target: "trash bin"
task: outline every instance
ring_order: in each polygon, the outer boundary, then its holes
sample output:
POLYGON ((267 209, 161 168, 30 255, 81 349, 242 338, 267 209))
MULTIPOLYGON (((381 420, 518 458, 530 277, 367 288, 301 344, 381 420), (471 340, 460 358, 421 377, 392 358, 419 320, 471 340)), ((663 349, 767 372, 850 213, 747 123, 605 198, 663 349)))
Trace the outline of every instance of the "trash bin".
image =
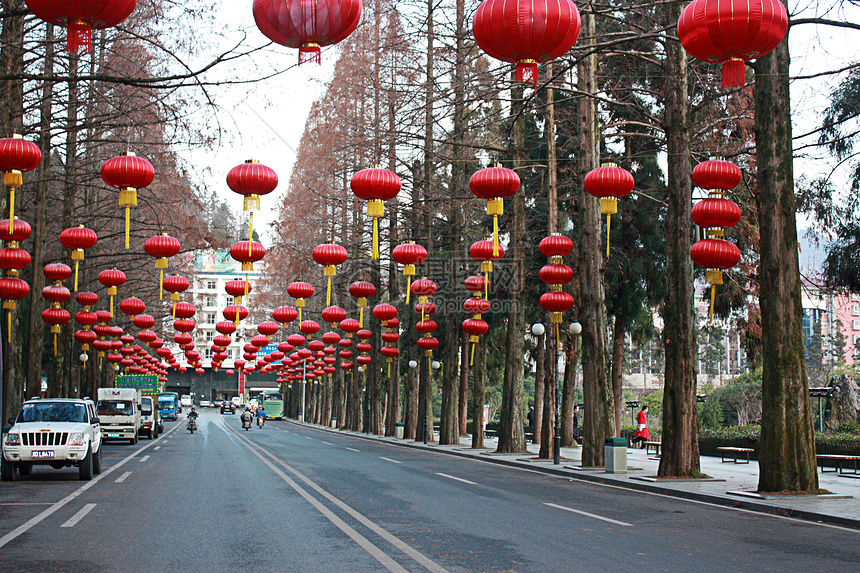
POLYGON ((623 438, 605 438, 604 449, 605 472, 615 474, 627 473, 627 440, 623 438))
POLYGON ((337 428, 337 419, 336 417, 332 417, 331 420, 331 428, 337 428))
POLYGON ((395 438, 398 439, 402 440, 404 437, 404 424, 402 423, 396 423, 395 434, 395 438))

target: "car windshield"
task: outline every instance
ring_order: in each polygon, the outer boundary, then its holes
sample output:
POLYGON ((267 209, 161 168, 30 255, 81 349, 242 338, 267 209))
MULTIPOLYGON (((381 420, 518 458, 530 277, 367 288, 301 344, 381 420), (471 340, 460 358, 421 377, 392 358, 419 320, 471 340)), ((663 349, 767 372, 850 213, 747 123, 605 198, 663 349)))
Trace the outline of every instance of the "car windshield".
POLYGON ((151 415, 153 406, 152 405, 152 399, 143 399, 141 403, 141 413, 144 415, 151 415))
POLYGON ((134 415, 133 414, 132 402, 123 400, 100 400, 98 403, 98 411, 100 416, 134 415))
POLYGON ((158 402, 158 408, 161 409, 169 409, 173 408, 174 403, 173 399, 159 399, 158 402))
POLYGON ((86 409, 84 404, 65 402, 38 402, 40 403, 24 404, 17 418, 17 423, 30 422, 86 422, 86 409))

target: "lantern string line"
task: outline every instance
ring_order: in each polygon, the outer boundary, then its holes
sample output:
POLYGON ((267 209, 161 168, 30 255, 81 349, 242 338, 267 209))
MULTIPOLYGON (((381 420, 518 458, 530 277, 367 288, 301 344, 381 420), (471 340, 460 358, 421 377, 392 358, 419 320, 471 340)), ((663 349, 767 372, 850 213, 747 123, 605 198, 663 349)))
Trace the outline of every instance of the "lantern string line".
POLYGON ((9 227, 9 231, 10 235, 13 231, 14 217, 15 188, 14 185, 9 187, 10 193, 10 204, 9 227))
POLYGON ((608 259, 610 255, 610 238, 611 218, 611 214, 607 214, 607 246, 606 253, 608 259))
POLYGON ((249 210, 249 236, 248 255, 250 259, 252 252, 253 223, 253 210, 249 210))
POLYGON ((130 205, 127 204, 125 207, 125 248, 128 249, 130 248, 130 205))
POLYGON ((709 324, 711 324, 713 320, 714 306, 715 302, 716 284, 713 284, 711 290, 710 310, 709 313, 709 324))

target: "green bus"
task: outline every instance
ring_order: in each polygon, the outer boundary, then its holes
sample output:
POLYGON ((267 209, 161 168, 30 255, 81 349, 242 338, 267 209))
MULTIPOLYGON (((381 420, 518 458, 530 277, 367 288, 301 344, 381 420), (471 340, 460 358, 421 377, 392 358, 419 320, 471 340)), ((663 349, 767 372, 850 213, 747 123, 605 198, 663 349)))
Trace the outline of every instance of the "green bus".
POLYGON ((267 418, 282 419, 284 415, 284 398, 281 392, 274 390, 262 390, 256 397, 258 401, 259 405, 263 406, 267 418))

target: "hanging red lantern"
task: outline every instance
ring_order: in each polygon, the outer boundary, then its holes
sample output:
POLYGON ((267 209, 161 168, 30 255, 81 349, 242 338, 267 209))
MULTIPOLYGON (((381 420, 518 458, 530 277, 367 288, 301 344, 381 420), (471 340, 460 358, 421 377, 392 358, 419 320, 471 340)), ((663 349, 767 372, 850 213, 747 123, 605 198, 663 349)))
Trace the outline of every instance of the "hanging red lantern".
POLYGON ((196 314, 196 308, 193 304, 186 302, 177 302, 172 305, 172 315, 174 319, 179 318, 193 318, 196 314))
POLYGON ((375 295, 376 291, 376 287, 372 283, 365 281, 356 281, 349 285, 349 291, 350 295, 357 298, 357 302, 360 312, 359 324, 363 326, 363 309, 368 303, 367 299, 375 295))
POLYGON ((635 184, 634 178, 630 172, 612 163, 607 163, 587 173, 583 181, 585 189, 590 195, 600 198, 601 214, 607 215, 607 257, 609 257, 609 242, 611 219, 611 215, 617 213, 617 198, 628 195, 632 190, 635 184))
POLYGON ((338 306, 329 306, 322 310, 321 316, 323 320, 331 324, 332 328, 336 328, 340 322, 346 318, 347 315, 346 310, 338 306))
POLYGON ((470 188, 475 195, 487 200, 486 214, 493 216, 494 227, 493 232, 493 256, 499 256, 499 232, 498 217, 503 214, 504 204, 504 198, 509 197, 516 193, 520 186, 520 179, 515 171, 497 164, 491 167, 482 169, 474 173, 470 179, 470 188))
POLYGON ((417 342, 417 346, 421 349, 425 351, 425 353, 429 353, 428 356, 432 356, 432 351, 439 347, 439 340, 431 336, 426 336, 418 339, 417 342))
POLYGON ((293 347, 297 348, 305 344, 306 339, 303 335, 299 334, 292 334, 287 337, 287 343, 293 347))
POLYGON ((13 224, 7 219, 0 221, 0 240, 5 241, 9 247, 19 246, 20 243, 28 238, 32 232, 31 226, 25 221, 15 218, 13 224))
POLYGON ((279 331, 280 327, 277 323, 269 321, 265 321, 258 324, 257 329, 259 333, 265 336, 269 336, 273 335, 279 331))
POLYGON ((304 334, 309 336, 314 334, 320 330, 320 326, 317 322, 310 320, 306 320, 301 322, 299 326, 299 330, 304 334))
POLYGON ((164 278, 163 283, 163 289, 171 293, 170 300, 172 301, 176 301, 180 300, 180 294, 190 288, 190 283, 187 278, 176 275, 172 275, 164 278))
POLYGON ((353 193, 359 198, 367 201, 367 215, 373 218, 372 251, 372 260, 379 260, 378 218, 384 216, 384 201, 392 199, 397 196, 401 188, 401 179, 393 172, 375 165, 375 167, 361 170, 352 177, 350 184, 353 193))
POLYGON ((553 323, 560 323, 562 319, 562 313, 569 311, 572 307, 574 303, 573 296, 568 293, 561 291, 550 291, 542 295, 540 299, 540 305, 546 311, 551 313, 551 319, 553 323))
POLYGON ((75 314, 75 321, 86 329, 90 326, 96 323, 97 317, 94 312, 83 310, 85 311, 80 311, 75 314))
POLYGON ((260 208, 260 196, 271 193, 278 186, 278 178, 274 170, 252 159, 231 169, 226 176, 227 185, 236 193, 244 196, 243 210, 249 212, 249 255, 253 240, 253 211, 260 208))
POLYGON ((683 10, 677 26, 678 37, 685 50, 695 58, 705 62, 722 64, 722 88, 742 87, 745 82, 745 61, 761 57, 775 49, 786 35, 788 27, 788 15, 781 0, 755 0, 742 2, 738 0, 694 0, 683 10))
POLYGON ((23 185, 23 178, 22 173, 35 169, 41 161, 42 155, 40 148, 35 143, 25 140, 19 134, 15 134, 11 137, 0 139, 0 169, 3 173, 3 184, 9 188, 10 194, 9 204, 10 208, 9 219, 4 226, 8 226, 8 233, 12 234, 15 219, 14 215, 15 189, 23 185))
POLYGON ((142 343, 148 344, 154 341, 158 337, 153 331, 149 330, 143 330, 138 334, 138 338, 142 343))
POLYGON ((93 292, 82 291, 77 293, 75 298, 77 303, 84 307, 84 310, 90 310, 90 308, 98 303, 99 298, 97 294, 93 292))
POLYGON ((251 338, 251 344, 261 349, 266 346, 269 342, 269 337, 262 335, 257 335, 251 338))
POLYGON ((67 288, 61 285, 55 284, 53 285, 49 285, 43 288, 42 294, 45 299, 50 302, 65 302, 70 298, 71 294, 67 288))
POLYGON ((233 321, 228 320, 224 321, 219 321, 216 325, 216 331, 220 333, 221 335, 228 336, 234 333, 237 329, 233 321))
POLYGON ((50 332, 54 334, 54 356, 57 356, 57 336, 61 331, 61 325, 68 323, 71 318, 70 312, 57 306, 53 306, 41 312, 43 321, 51 326, 50 332))
POLYGON ((229 305, 222 310, 223 318, 234 322, 234 326, 237 325, 240 320, 243 320, 249 316, 249 312, 248 308, 242 305, 229 305))
POLYGON ((282 323, 282 327, 286 328, 288 323, 294 322, 298 316, 298 312, 294 308, 287 306, 280 306, 275 309, 272 314, 273 319, 277 322, 282 323))
POLYGON ((341 338, 340 335, 334 332, 328 332, 322 335, 322 340, 325 344, 330 345, 338 344, 341 338))
POLYGON ((75 264, 75 274, 74 287, 73 291, 77 291, 78 281, 79 262, 84 260, 84 251, 95 245, 97 241, 97 235, 94 231, 81 225, 69 228, 61 232, 60 236, 60 240, 63 246, 73 251, 71 257, 75 264))
POLYGON ((116 26, 124 22, 135 9, 137 0, 111 0, 95 2, 82 2, 75 0, 26 0, 27 7, 40 19, 50 24, 67 28, 67 51, 74 53, 82 52, 87 53, 92 52, 92 29, 103 29, 116 26))
POLYGON ((99 273, 98 280, 103 286, 107 287, 107 293, 110 298, 110 312, 113 317, 114 311, 114 298, 117 294, 117 287, 123 285, 127 279, 125 273, 117 269, 107 269, 99 273))
POLYGON ((133 317, 132 321, 135 326, 142 329, 146 329, 150 328, 155 324, 155 320, 153 316, 146 314, 139 314, 133 317))
POLYGON ((178 319, 173 322, 174 329, 180 332, 191 332, 195 328, 196 324, 194 320, 190 319, 178 319))
POLYGON ((302 310, 305 306, 305 300, 314 295, 314 287, 306 282, 298 281, 290 284, 287 288, 288 294, 296 300, 296 306, 298 310, 298 319, 301 323, 302 317, 302 310))
POLYGON ((139 299, 134 297, 130 297, 120 301, 120 311, 128 315, 133 322, 135 315, 145 312, 146 307, 145 303, 139 299))
POLYGON ((709 318, 712 322, 715 298, 716 286, 723 284, 723 278, 722 269, 728 269, 738 264, 741 256, 740 251, 734 243, 723 239, 709 238, 696 242, 691 249, 690 256, 695 264, 706 269, 706 283, 712 285, 709 318))
POLYGON ((323 351, 324 347, 324 342, 317 340, 312 340, 308 342, 308 349, 322 356, 321 352, 323 351))
POLYGON ((722 198, 707 198, 697 203, 692 210, 692 219, 699 226, 707 230, 708 237, 722 237, 724 234, 723 229, 733 227, 740 221, 742 213, 740 207, 734 202, 730 200, 722 198))
POLYGON ((147 159, 136 156, 133 152, 128 151, 123 155, 114 157, 106 161, 101 168, 101 177, 106 184, 120 190, 118 204, 125 208, 125 249, 130 248, 130 207, 137 206, 137 190, 147 187, 153 182, 155 173, 153 165, 147 159))
MULTIPOLYGON (((361 325, 360 322, 354 319, 346 319, 341 321, 339 325, 340 329, 347 333, 347 336, 350 337, 361 329, 361 325)), ((344 346, 344 341, 341 341, 341 346, 344 346)))
POLYGON ((395 306, 388 304, 378 304, 372 309, 373 316, 378 320, 382 322, 383 327, 387 327, 387 321, 396 318, 398 312, 395 306))
POLYGON ((404 265, 403 273, 408 279, 406 294, 406 304, 410 304, 411 284, 411 277, 416 274, 416 270, 415 265, 423 263, 427 258, 428 255, 426 250, 423 246, 416 244, 413 240, 409 242, 399 245, 393 249, 391 255, 395 262, 404 265))
POLYGON ((241 268, 242 271, 254 271, 253 264, 263 259, 265 255, 266 251, 265 247, 260 243, 256 241, 238 241, 231 246, 230 251, 231 257, 242 265, 241 268))
POLYGON ((320 47, 338 43, 350 35, 360 22, 362 11, 362 0, 253 0, 253 15, 258 28, 267 38, 280 45, 299 49, 299 65, 309 62, 321 64, 320 47))
POLYGON ((464 302, 464 311, 470 314, 482 314, 490 311, 491 305, 490 301, 479 297, 471 297, 464 302))
POLYGON ((539 244, 539 248, 544 255, 548 257, 563 257, 568 255, 572 250, 574 245, 572 240, 568 237, 558 233, 554 233, 541 240, 539 244))
POLYGON ((9 271, 16 271, 11 276, 17 276, 17 272, 29 266, 31 259, 30 253, 21 248, 13 247, 0 248, 0 268, 9 271))
POLYGON ((579 37, 581 26, 580 14, 572 0, 559 0, 552 2, 545 0, 484 0, 475 14, 472 25, 475 41, 488 56, 499 60, 516 64, 516 80, 522 82, 532 81, 536 89, 538 76, 538 64, 560 57, 571 49, 579 37))
MULTIPOLYGON (((235 373, 235 372, 233 369, 229 369, 225 372, 228 377, 232 377, 235 373)), ((234 364, 235 366, 235 363, 234 364)), ((238 369, 238 366, 237 367, 238 369)))
POLYGON ((213 343, 221 347, 227 347, 231 344, 232 340, 229 336, 220 334, 213 337, 213 343))
POLYGON ((156 258, 155 268, 160 270, 159 293, 159 300, 163 299, 164 269, 168 268, 168 258, 174 256, 179 252, 181 247, 179 241, 166 233, 162 233, 146 240, 144 244, 144 250, 150 256, 156 258))
POLYGON ((488 276, 493 270, 493 262, 501 259, 504 255, 504 249, 500 243, 497 255, 493 241, 487 240, 481 240, 472 244, 470 248, 470 256, 477 261, 481 262, 480 270, 484 275, 484 296, 488 299, 488 290, 490 283, 488 276))
POLYGON ((331 305, 331 291, 332 277, 336 275, 336 267, 346 261, 348 255, 347 250, 342 246, 332 242, 319 245, 312 250, 312 257, 316 263, 324 266, 324 276, 327 277, 327 289, 326 306, 331 305))
POLYGON ((709 197, 697 203, 692 210, 692 219, 699 226, 706 229, 709 237, 724 237, 723 229, 732 227, 739 222, 742 214, 739 206, 731 200, 725 199, 725 192, 735 187, 742 179, 742 173, 739 167, 729 161, 715 160, 710 160, 698 164, 693 170, 692 177, 695 185, 709 191, 709 197))
POLYGON ((568 284, 573 278, 573 272, 572 268, 564 264, 548 264, 541 268, 539 275, 541 281, 547 284, 568 284))

